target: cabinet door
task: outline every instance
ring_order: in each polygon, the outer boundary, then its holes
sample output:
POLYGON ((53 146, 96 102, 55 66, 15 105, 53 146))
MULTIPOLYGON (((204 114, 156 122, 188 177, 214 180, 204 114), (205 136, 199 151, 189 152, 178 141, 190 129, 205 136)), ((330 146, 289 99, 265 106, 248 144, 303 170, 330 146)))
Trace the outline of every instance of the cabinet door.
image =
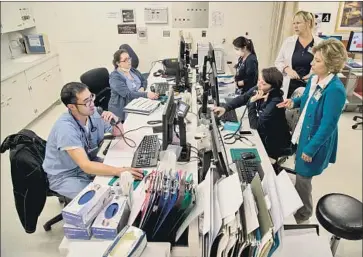
POLYGON ((51 103, 51 95, 48 88, 47 84, 47 80, 48 72, 46 72, 34 79, 28 84, 29 90, 33 104, 33 110, 36 116, 38 116, 39 115, 49 107, 51 103))
POLYGON ((52 104, 58 100, 60 99, 60 93, 63 86, 63 83, 61 75, 61 70, 59 66, 57 66, 48 71, 48 75, 46 80, 47 84, 48 91, 49 91, 51 103, 52 104))
POLYGON ((34 27, 35 25, 35 18, 34 18, 32 9, 30 5, 31 4, 33 3, 29 2, 23 2, 22 4, 21 2, 20 11, 21 17, 23 24, 24 29, 34 27))
POLYGON ((21 73, 13 77, 1 82, 1 141, 10 134, 16 133, 27 125, 33 120, 35 116, 33 112, 32 101, 27 86, 25 74, 21 73))
POLYGON ((3 33, 21 30, 23 29, 23 21, 21 17, 20 8, 20 7, 19 3, 15 2, 1 2, 1 33, 3 33))
POLYGON ((33 105, 35 109, 34 111, 37 116, 39 115, 47 109, 60 98, 60 90, 62 83, 59 65, 50 70, 44 73, 38 77, 32 80, 29 84, 30 93, 34 104, 33 105))

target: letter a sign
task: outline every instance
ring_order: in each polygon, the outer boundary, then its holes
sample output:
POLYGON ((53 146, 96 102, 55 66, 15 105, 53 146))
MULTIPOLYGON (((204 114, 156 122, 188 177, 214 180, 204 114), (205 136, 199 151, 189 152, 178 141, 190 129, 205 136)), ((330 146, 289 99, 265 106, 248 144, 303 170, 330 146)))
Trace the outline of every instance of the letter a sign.
POLYGON ((332 13, 323 13, 322 16, 322 22, 330 22, 331 14, 332 13))

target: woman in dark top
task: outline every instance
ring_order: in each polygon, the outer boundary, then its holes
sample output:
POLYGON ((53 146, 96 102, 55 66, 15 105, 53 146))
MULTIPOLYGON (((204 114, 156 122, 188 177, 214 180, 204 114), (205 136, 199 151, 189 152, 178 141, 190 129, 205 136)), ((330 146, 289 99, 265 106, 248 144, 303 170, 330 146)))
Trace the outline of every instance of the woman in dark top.
POLYGON ((294 16, 293 23, 293 27, 296 35, 287 38, 282 45, 274 65, 283 73, 284 77, 283 84, 284 98, 290 98, 294 91, 299 87, 306 87, 306 82, 312 74, 311 71, 311 63, 313 59, 312 48, 315 45, 321 42, 320 38, 313 35, 313 31, 315 23, 315 19, 312 13, 304 11, 298 11, 294 16))
POLYGON ((233 42, 234 47, 238 56, 239 56, 238 62, 235 66, 236 70, 235 80, 236 84, 236 94, 242 94, 246 92, 257 84, 258 76, 258 63, 257 58, 252 41, 242 36, 237 38, 233 42))
POLYGON ((262 69, 262 75, 258 82, 258 86, 253 87, 246 93, 235 98, 224 107, 218 107, 214 108, 214 112, 221 116, 227 111, 246 105, 248 108, 248 116, 251 129, 257 129, 266 151, 271 158, 276 159, 283 155, 285 149, 291 147, 291 136, 285 115, 285 111, 278 108, 276 105, 283 100, 283 93, 281 89, 283 78, 283 74, 274 67, 262 69))

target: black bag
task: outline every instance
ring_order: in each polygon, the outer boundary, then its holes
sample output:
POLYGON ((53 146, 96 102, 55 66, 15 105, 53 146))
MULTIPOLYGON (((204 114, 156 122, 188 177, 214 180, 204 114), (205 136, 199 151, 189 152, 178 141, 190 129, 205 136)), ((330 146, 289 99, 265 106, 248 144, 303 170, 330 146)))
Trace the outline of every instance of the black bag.
POLYGON ((11 174, 16 208, 22 225, 27 233, 31 233, 35 232, 38 218, 45 204, 47 195, 48 185, 47 177, 42 167, 43 161, 45 157, 46 141, 36 135, 33 131, 24 129, 19 132, 19 133, 8 136, 3 142, 0 148, 0 152, 3 153, 10 149, 10 154, 11 174))

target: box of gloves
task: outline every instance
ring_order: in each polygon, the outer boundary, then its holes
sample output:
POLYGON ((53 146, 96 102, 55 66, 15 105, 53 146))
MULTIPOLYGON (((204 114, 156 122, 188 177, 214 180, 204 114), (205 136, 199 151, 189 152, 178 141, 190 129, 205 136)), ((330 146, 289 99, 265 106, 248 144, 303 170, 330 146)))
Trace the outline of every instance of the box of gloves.
POLYGON ((86 228, 81 228, 65 223, 63 227, 64 229, 64 234, 66 238, 71 239, 78 239, 89 240, 91 237, 92 236, 91 225, 90 225, 86 228))
POLYGON ((62 211, 63 220, 68 224, 75 226, 79 228, 86 228, 90 226, 93 221, 99 213, 109 202, 112 198, 112 194, 110 186, 103 186, 92 182, 80 192, 62 211))
POLYGON ((128 197, 122 196, 115 194, 112 199, 102 210, 98 215, 95 220, 91 228, 94 238, 114 240, 118 234, 127 224, 130 213, 130 208, 128 202, 128 197))

